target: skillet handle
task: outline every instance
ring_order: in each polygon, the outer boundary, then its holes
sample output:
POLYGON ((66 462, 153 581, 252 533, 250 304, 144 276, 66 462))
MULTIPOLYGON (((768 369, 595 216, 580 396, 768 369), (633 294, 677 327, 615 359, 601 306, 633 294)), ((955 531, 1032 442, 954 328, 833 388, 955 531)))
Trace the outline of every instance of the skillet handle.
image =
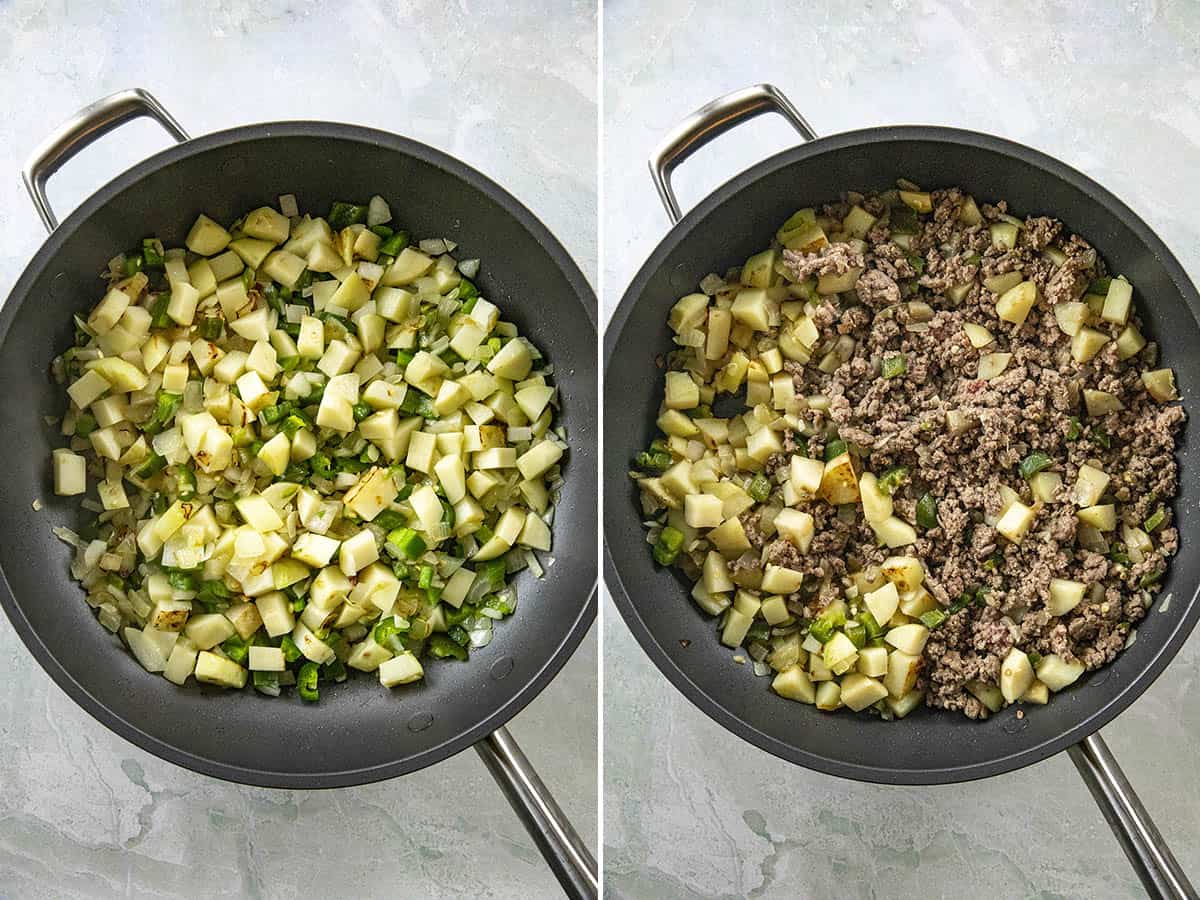
POLYGON ((1068 753, 1093 796, 1149 895, 1156 900, 1196 900, 1198 895, 1165 842, 1159 831, 1099 733, 1095 733, 1068 749, 1068 753))
POLYGON ((59 225, 45 192, 46 182, 60 167, 80 151, 105 134, 132 119, 145 116, 154 119, 178 142, 185 142, 190 137, 168 111, 149 93, 140 89, 131 89, 109 95, 85 107, 49 135, 31 154, 22 170, 22 179, 36 209, 49 232, 59 225))
POLYGON ((677 165, 718 136, 747 120, 768 112, 774 112, 784 117, 806 141, 817 139, 817 134, 790 101, 772 84, 760 84, 724 95, 703 106, 669 132, 653 151, 649 161, 652 178, 672 223, 677 223, 683 216, 670 181, 671 173, 677 165))
POLYGON ((475 748, 556 876, 566 895, 573 900, 595 900, 599 895, 598 869, 595 859, 549 792, 516 742, 505 728, 501 728, 477 744, 475 748))

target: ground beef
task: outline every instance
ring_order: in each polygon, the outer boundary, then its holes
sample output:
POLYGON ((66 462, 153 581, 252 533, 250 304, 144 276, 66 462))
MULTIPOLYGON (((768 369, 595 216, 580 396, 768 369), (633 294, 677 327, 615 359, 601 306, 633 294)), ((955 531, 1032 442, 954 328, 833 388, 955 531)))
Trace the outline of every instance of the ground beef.
MULTIPOLYGON (((832 372, 790 361, 785 364, 798 397, 828 397, 828 411, 810 408, 799 413, 806 435, 788 435, 786 452, 768 459, 767 470, 779 476, 792 452, 820 455, 834 435, 849 443, 870 472, 904 465, 910 474, 893 496, 896 513, 912 522, 916 501, 928 491, 938 501, 938 523, 906 551, 924 560, 929 591, 944 605, 965 596, 972 601, 935 630, 926 646, 919 682, 928 704, 981 718, 989 711, 968 689, 968 682, 997 683, 1001 659, 1013 648, 1080 661, 1089 669, 1104 665, 1119 652, 1150 601, 1142 579, 1161 573, 1179 540, 1170 524, 1154 536, 1154 549, 1144 561, 1131 565, 1078 545, 1079 525, 1070 488, 1085 461, 1112 475, 1109 491, 1125 523, 1138 525, 1179 488, 1174 448, 1185 416, 1180 405, 1158 405, 1142 388, 1140 372, 1158 363, 1153 342, 1131 359, 1119 360, 1113 343, 1088 364, 1075 364, 1052 310, 1059 303, 1079 300, 1105 269, 1094 248, 1050 216, 1028 217, 1012 249, 993 247, 988 225, 1009 214, 1006 203, 979 206, 984 222, 967 226, 961 218, 965 196, 958 188, 933 192, 933 216, 922 216, 917 233, 901 239, 887 213, 894 201, 883 195, 849 195, 820 214, 841 217, 856 203, 880 218, 860 244, 837 242, 810 254, 784 250, 784 267, 794 281, 864 268, 853 291, 817 301, 809 310, 827 351, 840 336, 853 339, 853 354, 832 372), (984 278, 1015 271, 1038 286, 1040 297, 1022 325, 1001 321, 984 278), (1035 525, 1021 545, 1010 543, 991 526, 1001 511, 1000 486, 1012 487, 1036 513, 1035 525), (1016 466, 1035 449, 1048 454, 1064 485, 1050 503, 1037 503, 1016 466), (1045 607, 1051 578, 1079 579, 1090 587, 1086 601, 1065 616, 1051 616, 1045 607), (1080 400, 1085 386, 1114 393, 1127 408, 1097 420, 1088 418, 1080 400), (1004 351, 1014 355, 1006 371, 989 382, 977 378, 980 353, 1004 351), (969 321, 986 327, 996 340, 980 351, 968 342, 962 326, 969 321), (897 378, 881 378, 880 360, 903 353, 908 370, 897 378), (905 304, 920 300, 934 311, 918 317, 905 304)), ((844 521, 826 502, 799 503, 816 519, 816 534, 806 555, 779 538, 766 543, 752 515, 744 518, 748 537, 765 561, 794 568, 821 582, 811 609, 841 594, 836 579, 886 556, 864 521, 844 521)), ((1115 338, 1121 328, 1098 320, 1090 324, 1115 338)))

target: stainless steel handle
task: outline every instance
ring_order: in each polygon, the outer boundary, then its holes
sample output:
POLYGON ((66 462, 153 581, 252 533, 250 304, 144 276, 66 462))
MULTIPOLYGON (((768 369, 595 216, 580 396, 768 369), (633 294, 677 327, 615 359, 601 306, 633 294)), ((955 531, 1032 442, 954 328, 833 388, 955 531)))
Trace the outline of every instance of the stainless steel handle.
POLYGON ((1097 732, 1067 750, 1149 895, 1156 900, 1196 900, 1197 894, 1101 736, 1097 732))
POLYGON ((31 154, 22 170, 22 179, 36 209, 49 232, 59 225, 45 192, 46 181, 68 160, 103 135, 132 119, 145 116, 154 119, 178 142, 187 141, 189 136, 169 112, 149 93, 140 89, 131 89, 109 95, 84 108, 48 136, 31 154))
POLYGON ((816 139, 816 133, 790 101, 774 85, 760 84, 722 96, 703 106, 669 132, 653 151, 649 161, 652 178, 672 223, 678 222, 683 215, 670 182, 671 173, 679 163, 718 136, 747 120, 768 112, 774 112, 784 117, 796 130, 805 141, 816 139))
POLYGON ((596 861, 509 732, 501 728, 475 746, 477 751, 557 878, 566 895, 574 900, 595 900, 599 895, 599 879, 596 861))

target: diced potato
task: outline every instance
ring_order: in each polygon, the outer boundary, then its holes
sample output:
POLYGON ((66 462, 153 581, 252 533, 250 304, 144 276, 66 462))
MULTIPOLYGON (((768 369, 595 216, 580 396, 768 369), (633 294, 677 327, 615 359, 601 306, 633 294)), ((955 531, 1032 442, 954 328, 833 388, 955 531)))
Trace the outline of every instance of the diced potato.
POLYGON ((1012 354, 1007 352, 997 352, 981 355, 978 362, 977 377, 983 380, 990 380, 997 377, 1005 371, 1012 358, 1012 354))
POLYGON ((802 573, 788 568, 768 563, 765 568, 762 583, 762 590, 775 594, 786 595, 794 593, 800 588, 803 578, 802 573))
POLYGON ((1023 276, 1018 270, 1005 273, 984 278, 984 287, 989 291, 999 296, 1019 284, 1023 280, 1023 276))
POLYGON ((1024 539, 1035 519, 1034 510, 1017 501, 1011 503, 997 522, 995 527, 998 532, 1011 541, 1018 544, 1024 539))
POLYGON ((750 458, 759 462, 764 462, 775 454, 783 452, 783 446, 780 434, 768 426, 760 428, 748 436, 746 442, 746 451, 750 458))
POLYGON ((983 326, 973 323, 968 322, 963 324, 963 330, 972 346, 977 349, 988 346, 994 342, 994 338, 990 331, 983 326))
POLYGON ((872 525, 878 539, 890 548, 894 549, 916 543, 917 535, 915 528, 907 522, 894 515, 882 522, 872 525))
POLYGON ((1063 482, 1062 477, 1059 473, 1046 471, 1042 471, 1034 474, 1029 480, 1031 491, 1035 499, 1044 503, 1053 502, 1063 482))
POLYGON ((884 635, 884 641, 899 650, 914 656, 919 656, 923 649, 930 633, 928 628, 917 622, 890 628, 884 635))
POLYGON ((893 514, 893 502, 891 496, 878 488, 878 483, 875 475, 869 472, 864 472, 859 480, 859 492, 863 507, 863 512, 867 522, 872 524, 884 521, 893 514))
POLYGON ((219 613, 193 615, 189 620, 184 630, 186 635, 199 650, 206 650, 223 642, 236 633, 234 625, 223 615, 219 613))
POLYGON ((1047 611, 1053 616, 1063 616, 1075 608, 1082 600, 1087 589, 1084 583, 1072 580, 1052 578, 1049 585, 1049 594, 1046 605, 1047 611))
POLYGON ((744 614, 736 609, 730 608, 726 614, 726 620, 720 638, 722 644, 735 648, 741 645, 753 621, 752 617, 744 614))
POLYGON ((1085 363, 1091 360, 1103 347, 1110 340, 1107 334, 1087 326, 1081 326, 1073 337, 1071 344, 1071 356, 1078 363, 1085 363))
POLYGON ((225 611, 224 615, 230 621, 238 635, 244 640, 248 640, 262 624, 256 605, 251 602, 243 602, 232 605, 225 611))
POLYGON ((915 589, 900 594, 900 613, 911 618, 915 618, 928 611, 938 608, 938 603, 931 593, 922 585, 918 585, 915 589))
POLYGON ((1038 680, 1046 685, 1049 690, 1057 692, 1075 682, 1086 670, 1082 663, 1074 663, 1068 662, 1056 654, 1047 654, 1037 663, 1036 672, 1038 680))
POLYGON ((865 604, 872 615, 880 625, 884 625, 893 617, 899 605, 899 595, 896 584, 888 582, 877 589, 866 594, 863 599, 865 604))
POLYGON ((1055 304, 1053 310, 1059 329, 1069 336, 1074 337, 1086 324, 1089 314, 1089 310, 1086 303, 1075 301, 1069 301, 1055 304))
POLYGON ((854 469, 854 464, 849 452, 845 452, 825 463, 820 490, 821 497, 835 505, 858 502, 859 496, 858 479, 854 469))
POLYGON ((197 681, 209 683, 228 688, 240 689, 245 686, 248 675, 247 670, 231 660, 205 650, 199 653, 196 662, 194 673, 197 681))
POLYGON ((740 520, 736 516, 729 518, 719 526, 713 529, 708 533, 707 538, 716 549, 727 558, 732 558, 740 555, 751 547, 740 520))
POLYGON ((899 193, 900 200, 918 214, 928 213, 932 212, 932 197, 930 193, 904 190, 900 190, 899 193))
POLYGON ((402 684, 412 683, 423 678, 423 668, 419 660, 409 650, 380 663, 378 667, 379 678, 382 685, 389 688, 402 684))
POLYGON ((232 235, 208 216, 201 214, 193 225, 187 236, 185 243, 188 249, 201 256, 212 256, 222 251, 230 242, 232 235))
POLYGON ((166 679, 177 685, 183 685, 188 677, 193 674, 198 654, 197 648, 187 638, 181 638, 175 643, 170 652, 163 675, 166 679))
POLYGON ((901 719, 905 717, 920 705, 925 697, 922 691, 912 690, 899 698, 894 698, 889 694, 885 701, 889 709, 895 718, 901 719))
POLYGON ((823 681, 818 687, 816 693, 816 708, 826 711, 834 711, 840 707, 840 687, 838 683, 834 681, 823 681))
POLYGON ((756 331, 767 331, 771 326, 771 307, 766 290, 761 288, 753 288, 739 291, 731 308, 731 313, 735 322, 741 323, 756 331))
POLYGON ((1116 341, 1119 359, 1129 359, 1141 351, 1146 346, 1146 341, 1134 324, 1129 324, 1122 331, 1116 341))
POLYGON ((1002 662, 1000 677, 1000 691, 1005 701, 1012 703, 1019 699, 1032 685, 1035 679, 1033 668, 1027 655, 1015 646, 1009 652, 1002 662))
POLYGON ((1026 280, 1019 283, 1002 294, 996 304, 997 315, 1001 320, 1019 324, 1024 322, 1037 299, 1038 289, 1034 282, 1026 280))
POLYGON ((290 599, 281 591, 273 591, 256 598, 255 602, 267 634, 273 638, 289 633, 293 630, 295 623, 290 599))
POLYGON ((851 267, 843 274, 832 273, 819 276, 816 290, 819 295, 828 295, 848 291, 853 288, 863 271, 863 267, 851 267))
POLYGON ((1083 394, 1086 409, 1089 416, 1094 417, 1099 417, 1125 409, 1124 404, 1114 394, 1104 391, 1085 388, 1083 394))
POLYGON ((1018 227, 1011 223, 1002 221, 993 223, 989 227, 992 245, 1000 249, 1010 250, 1015 248, 1018 234, 1018 227))
POLYGON ((516 459, 515 464, 525 479, 530 480, 540 476, 559 461, 563 454, 563 448, 551 440, 542 440, 516 459))
POLYGON ((777 674, 772 681, 771 688, 781 696, 796 701, 811 704, 815 703, 816 691, 813 681, 800 665, 793 665, 777 674))
POLYGON ((706 295, 699 293, 693 293, 683 297, 674 304, 668 316, 668 325, 678 334, 690 329, 697 328, 704 322, 708 307, 709 300, 706 295))
POLYGON ((760 613, 761 617, 771 626, 778 626, 788 621, 791 615, 787 607, 785 599, 779 595, 767 597, 762 603, 760 613))
POLYGON ((684 499, 685 521, 691 528, 713 528, 721 524, 723 520, 723 504, 720 498, 710 494, 689 494, 684 499))
POLYGON ((1160 402, 1166 402, 1179 399, 1175 383, 1174 369, 1165 368, 1151 371, 1143 372, 1141 378, 1146 389, 1154 399, 1160 402))
POLYGON ((838 631, 824 644, 822 656, 825 665, 836 675, 841 675, 853 668, 857 664, 858 653, 857 648, 843 632, 838 631))
POLYGON ((1082 508, 1077 513, 1078 520, 1102 532, 1114 531, 1116 527, 1116 513, 1114 504, 1104 504, 1082 508))
POLYGON ((784 508, 777 515, 774 523, 779 536, 787 540, 799 549, 801 553, 807 553, 815 533, 815 523, 812 515, 806 512, 790 508, 784 508))
POLYGON ((487 370, 497 376, 514 381, 520 381, 527 377, 532 368, 533 360, 527 344, 522 339, 513 339, 504 344, 500 351, 494 355, 487 365, 487 370))
POLYGON ((55 493, 60 496, 75 496, 86 492, 86 462, 84 457, 76 454, 65 448, 60 448, 53 451, 52 456, 52 461, 54 488, 55 493))
POLYGON ((845 706, 856 712, 861 711, 888 696, 888 690, 881 682, 859 673, 855 672, 845 675, 842 679, 840 685, 840 699, 845 706))
POLYGON ((799 496, 804 497, 815 496, 820 490, 825 472, 825 465, 820 460, 794 455, 790 462, 790 481, 799 496))
POLYGON ((858 672, 871 678, 881 678, 886 675, 888 668, 888 650, 881 646, 869 646, 860 649, 857 667, 858 672))
POLYGON ((1045 684, 1035 678, 1031 685, 1019 699, 1022 702, 1040 705, 1045 705, 1049 699, 1049 690, 1045 684))
POLYGON ((967 681, 966 688, 974 696, 991 712, 997 712, 1004 706, 1004 696, 998 687, 977 680, 967 681))
POLYGON ((1128 319, 1132 303, 1132 286, 1122 275, 1111 280, 1102 309, 1101 318, 1111 323, 1124 325, 1128 319))
POLYGON ((1110 476, 1103 471, 1088 464, 1083 464, 1079 468, 1074 489, 1074 500, 1077 506, 1088 507, 1096 505, 1103 495, 1110 481, 1110 476))
POLYGON ((898 699, 909 693, 915 685, 922 666, 922 661, 919 653, 911 654, 898 649, 889 653, 887 673, 884 677, 884 684, 890 696, 898 699))

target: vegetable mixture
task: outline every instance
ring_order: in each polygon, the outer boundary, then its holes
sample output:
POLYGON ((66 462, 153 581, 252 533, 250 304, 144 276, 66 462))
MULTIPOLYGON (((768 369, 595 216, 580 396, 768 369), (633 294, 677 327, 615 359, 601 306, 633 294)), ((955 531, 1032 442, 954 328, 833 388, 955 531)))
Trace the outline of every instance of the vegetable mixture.
POLYGON ((300 216, 293 195, 224 226, 201 214, 178 249, 151 238, 109 262, 106 293, 86 319, 76 317, 76 344, 54 361, 53 372, 70 399, 61 427, 70 445, 53 452, 54 489, 60 496, 84 495, 92 482, 99 499, 81 501, 97 517, 80 535, 60 526, 55 532, 77 549, 71 568, 103 626, 121 636, 142 666, 182 686, 189 678, 230 688, 253 687, 274 697, 293 684, 302 700, 317 701, 323 682, 346 680, 348 668, 375 673, 386 688, 423 678, 423 659, 463 660, 491 640, 493 622, 515 612, 516 594, 508 579, 521 568, 543 573, 535 551, 549 552, 566 432, 552 427, 558 402, 549 364, 474 284, 479 260, 456 261, 453 241, 432 238, 413 246, 380 196, 363 205, 335 202, 326 217, 300 216))
POLYGON ((900 718, 922 703, 982 719, 1013 703, 1040 703, 1116 656, 1134 637, 1179 540, 1168 505, 1178 489, 1175 442, 1184 418, 1171 369, 1158 367, 1158 347, 1143 336, 1130 281, 1107 273, 1095 249, 1050 217, 1015 218, 1004 203, 981 205, 957 188, 928 192, 902 181, 898 189, 798 211, 783 224, 771 246, 725 276, 709 275, 669 313, 677 349, 668 356, 658 438, 633 461, 655 561, 678 566, 695 584, 691 596, 704 611, 720 618, 720 641, 745 650, 779 695, 829 711, 845 707, 900 718))

